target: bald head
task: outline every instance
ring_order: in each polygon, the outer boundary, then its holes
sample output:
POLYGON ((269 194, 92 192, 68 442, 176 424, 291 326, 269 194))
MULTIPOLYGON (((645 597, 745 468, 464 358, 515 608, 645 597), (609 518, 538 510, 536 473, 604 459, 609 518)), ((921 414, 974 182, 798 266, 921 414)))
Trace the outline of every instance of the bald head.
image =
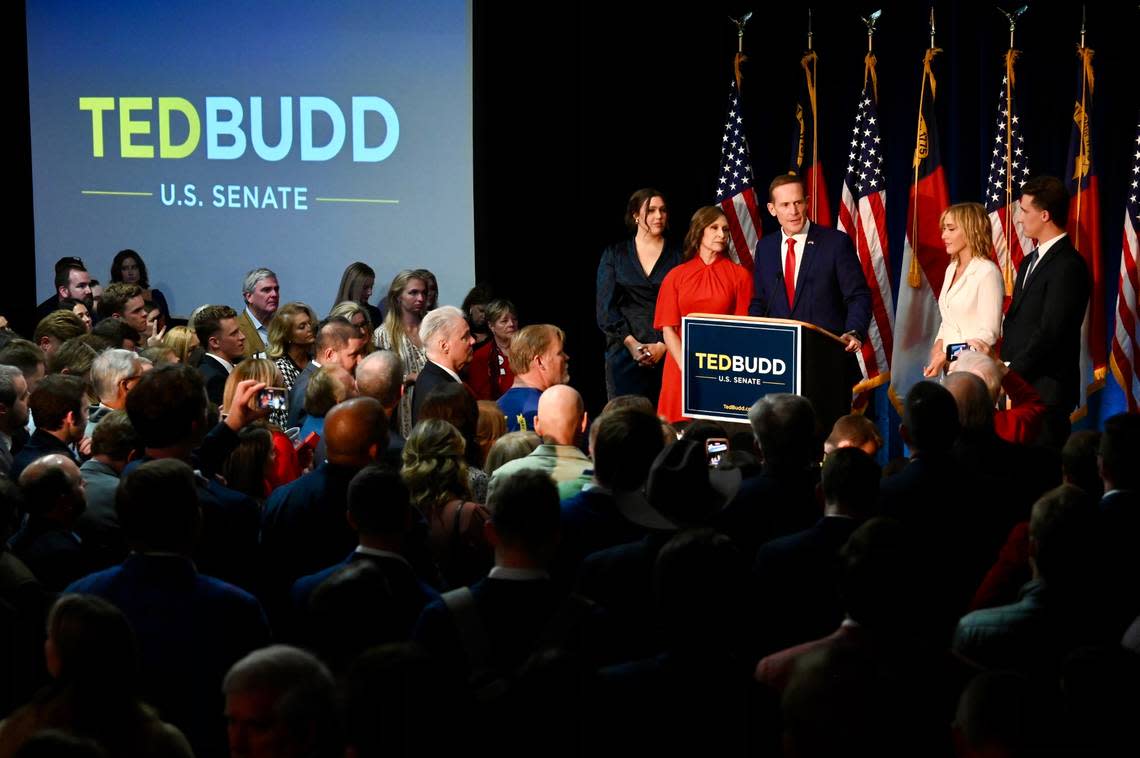
POLYGON ((85 509, 84 483, 77 465, 68 457, 57 453, 37 459, 26 466, 18 479, 30 514, 69 524, 73 522, 85 509))
POLYGON ((957 371, 946 376, 943 381, 943 385, 953 396, 958 409, 959 420, 963 432, 981 432, 993 429, 993 401, 984 381, 976 375, 968 371, 957 371))
POLYGON ((360 395, 377 399, 389 414, 399 400, 403 371, 402 363, 398 354, 389 350, 378 350, 365 358, 356 368, 356 384, 360 395))
POLYGON ((554 444, 567 445, 574 445, 577 433, 584 432, 586 423, 583 401, 578 391, 567 385, 559 384, 546 389, 540 396, 535 424, 535 431, 546 440, 552 440, 554 444))
POLYGON ((361 467, 378 461, 388 444, 388 422, 382 406, 376 399, 369 397, 357 397, 336 405, 325 416, 324 429, 328 463, 361 467))

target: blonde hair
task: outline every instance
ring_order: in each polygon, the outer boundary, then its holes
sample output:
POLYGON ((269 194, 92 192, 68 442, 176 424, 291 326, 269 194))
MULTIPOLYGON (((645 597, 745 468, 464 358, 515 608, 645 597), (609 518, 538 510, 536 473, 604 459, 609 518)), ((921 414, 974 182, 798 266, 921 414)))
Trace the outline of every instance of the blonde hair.
POLYGON ((550 324, 536 324, 524 328, 513 335, 509 350, 509 358, 511 369, 516 375, 528 373, 534 359, 546 352, 556 339, 564 343, 566 338, 562 329, 550 324))
POLYGON ((386 299, 387 309, 383 324, 378 327, 377 331, 384 331, 388 337, 388 344, 391 350, 401 354, 401 347, 406 337, 403 325, 400 297, 404 290, 413 279, 419 279, 424 282, 426 290, 426 282, 419 271, 405 270, 398 273, 391 282, 386 299))
POLYGON ((365 321, 363 328, 366 336, 371 335, 373 328, 370 315, 367 309, 359 302, 351 300, 344 300, 336 304, 328 313, 327 318, 342 317, 351 323, 354 316, 358 314, 363 314, 365 321))
POLYGON ((176 326, 169 329, 163 339, 163 344, 173 350, 181 363, 185 364, 192 345, 193 340, 196 336, 195 331, 189 326, 176 326))
POLYGON ((506 433, 507 429, 505 417, 502 410, 494 401, 484 400, 478 400, 478 418, 475 439, 482 449, 481 459, 485 461, 493 444, 506 433))
POLYGON ((272 359, 283 357, 290 346, 295 317, 305 313, 309 316, 314 333, 318 325, 318 317, 312 308, 303 302, 291 302, 280 307, 268 324, 268 346, 265 354, 272 359))
POLYGON ((507 433, 496 440, 488 453, 484 469, 489 476, 498 468, 510 461, 527 456, 543 443, 541 439, 536 433, 530 431, 517 431, 507 433))
MULTIPOLYGON (((264 359, 247 358, 238 363, 228 377, 224 386, 222 409, 228 410, 232 402, 236 387, 239 382, 249 379, 264 383, 269 387, 284 387, 284 380, 280 370, 272 360, 264 359)), ((255 400, 251 400, 251 407, 253 407, 255 400)))
POLYGON ((992 241, 992 228, 984 206, 978 203, 969 202, 954 204, 948 207, 941 213, 938 228, 942 228, 947 216, 952 216, 954 220, 962 230, 966 239, 966 245, 971 257, 981 257, 996 261, 992 241))
POLYGON ((436 515, 449 502, 457 498, 469 499, 468 469, 464 457, 466 444, 458 429, 448 422, 437 419, 426 419, 416 425, 407 439, 403 452, 403 465, 400 473, 410 493, 413 502, 427 518, 436 515))

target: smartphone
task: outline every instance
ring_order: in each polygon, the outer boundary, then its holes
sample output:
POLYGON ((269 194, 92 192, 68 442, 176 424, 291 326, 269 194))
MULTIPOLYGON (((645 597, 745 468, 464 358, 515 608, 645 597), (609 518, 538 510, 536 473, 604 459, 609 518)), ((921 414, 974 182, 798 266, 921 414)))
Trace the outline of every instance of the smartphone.
POLYGON ((708 466, 713 467, 718 465, 723 454, 729 449, 728 438, 710 438, 705 442, 708 466))
POLYGON ((306 448, 312 451, 315 451, 319 443, 321 436, 317 432, 313 431, 301 442, 295 448, 298 452, 306 448))
POLYGON ((256 405, 258 409, 276 411, 287 410, 288 406, 288 393, 285 388, 275 387, 266 387, 258 392, 256 399, 256 405))
POLYGON ((951 343, 947 345, 946 350, 947 361, 952 362, 956 360, 959 353, 965 350, 969 350, 968 344, 964 342, 959 343, 951 343))

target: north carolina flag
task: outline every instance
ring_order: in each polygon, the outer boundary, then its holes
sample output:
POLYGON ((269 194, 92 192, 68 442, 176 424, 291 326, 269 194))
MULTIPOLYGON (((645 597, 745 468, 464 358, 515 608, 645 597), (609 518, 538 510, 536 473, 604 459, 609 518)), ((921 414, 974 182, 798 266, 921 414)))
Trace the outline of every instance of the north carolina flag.
POLYGON ((807 213, 810 222, 832 228, 832 216, 822 167, 818 153, 818 136, 816 70, 819 56, 812 50, 801 59, 801 66, 804 72, 804 78, 794 111, 795 122, 792 155, 788 173, 802 176, 806 184, 806 191, 809 199, 807 213))
POLYGON ((921 381, 940 323, 937 299, 941 290, 948 260, 941 238, 940 215, 949 204, 947 180, 940 160, 935 113, 936 82, 932 70, 932 60, 940 50, 931 48, 926 51, 923 63, 923 79, 920 99, 916 143, 913 159, 913 177, 909 193, 906 234, 897 304, 891 370, 890 399, 901 415, 906 395, 914 384, 921 381))

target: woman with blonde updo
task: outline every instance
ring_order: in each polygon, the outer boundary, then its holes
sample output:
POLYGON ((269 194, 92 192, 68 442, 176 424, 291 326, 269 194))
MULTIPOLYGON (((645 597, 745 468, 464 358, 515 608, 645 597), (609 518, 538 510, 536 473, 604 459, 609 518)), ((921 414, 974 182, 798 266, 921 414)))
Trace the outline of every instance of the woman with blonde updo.
POLYGON ((301 302, 291 302, 280 307, 268 325, 268 346, 266 352, 267 358, 272 359, 283 376, 283 383, 279 385, 291 391, 300 373, 307 367, 313 356, 318 319, 312 308, 301 302))
POLYGON ((930 363, 924 367, 924 377, 936 377, 943 373, 948 363, 947 346, 976 339, 992 347, 1001 335, 1004 288, 1001 272, 993 257, 992 230, 984 206, 977 203, 958 203, 945 208, 940 219, 942 237, 950 262, 946 270, 938 303, 942 322, 930 352, 930 363))
POLYGON ((490 513, 483 506, 470 500, 464 438, 452 424, 438 419, 426 419, 415 426, 404 447, 401 475, 410 493, 412 501, 429 523, 431 552, 448 587, 458 587, 468 585, 484 576, 491 565, 491 551, 483 536, 483 525, 490 513))
POLYGON ((200 345, 199 340, 194 330, 188 326, 176 326, 169 329, 163 339, 163 344, 172 349, 178 358, 180 364, 195 365, 188 361, 192 351, 200 345))

